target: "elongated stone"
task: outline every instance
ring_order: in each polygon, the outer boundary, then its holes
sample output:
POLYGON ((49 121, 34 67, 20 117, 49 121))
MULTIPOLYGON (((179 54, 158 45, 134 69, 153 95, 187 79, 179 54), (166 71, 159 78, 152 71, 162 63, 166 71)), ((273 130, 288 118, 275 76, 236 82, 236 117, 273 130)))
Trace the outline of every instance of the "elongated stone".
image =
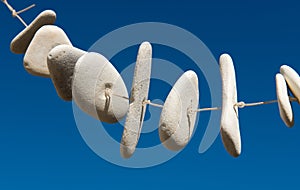
POLYGON ((282 65, 280 68, 280 72, 284 77, 287 83, 289 88, 295 97, 298 101, 299 104, 300 102, 300 78, 298 74, 294 69, 289 66, 285 65, 282 65))
POLYGON ((47 63, 51 78, 57 92, 58 96, 64 100, 69 101, 73 100, 72 99, 72 84, 75 64, 80 57, 86 53, 86 52, 74 47, 70 45, 58 45, 49 52, 47 60, 47 63))
POLYGON ((130 104, 125 124, 121 142, 120 150, 122 158, 128 158, 132 156, 136 148, 140 135, 141 130, 143 123, 144 118, 146 109, 146 105, 144 103, 145 100, 148 100, 148 94, 150 82, 151 69, 152 59, 152 48, 150 42, 144 42, 140 45, 139 49, 135 68, 133 82, 131 90, 130 104))
POLYGON ((278 106, 281 118, 282 118, 287 127, 292 127, 294 124, 294 120, 292 108, 291 104, 289 100, 288 92, 286 83, 284 77, 280 74, 276 74, 276 91, 278 102, 278 106))
POLYGON ((238 112, 238 107, 234 106, 237 102, 237 97, 236 82, 235 71, 232 59, 228 54, 223 54, 220 58, 220 69, 222 81, 222 103, 221 126, 221 134, 223 143, 228 153, 234 157, 238 157, 241 152, 241 140, 239 127, 238 112))
POLYGON ((104 122, 110 123, 114 123, 118 121, 123 118, 126 114, 129 106, 128 93, 126 87, 122 78, 118 72, 110 62, 105 57, 98 53, 90 52, 80 57, 75 66, 74 73, 72 88, 72 93, 73 99, 78 106, 85 112, 91 116, 104 122))
POLYGON ((181 149, 185 147, 189 141, 193 133, 197 113, 199 98, 198 79, 197 74, 193 71, 187 71, 179 78, 173 87, 168 96, 164 104, 161 115, 159 125, 159 133, 160 139, 164 146, 169 149, 176 151, 181 149))
POLYGON ((22 31, 11 41, 10 48, 13 53, 20 54, 24 54, 26 51, 33 37, 37 31, 38 30, 43 26, 46 25, 53 25, 56 19, 56 14, 54 11, 50 10, 46 10, 42 12, 22 31))
POLYGON ((25 54, 24 59, 24 66, 25 68, 30 74, 38 76, 46 77, 50 77, 50 76, 47 64, 47 60, 48 54, 52 49, 58 45, 64 44, 71 45, 71 43, 68 38, 64 31, 60 28, 56 26, 51 25, 47 25, 42 27, 36 32, 25 54))

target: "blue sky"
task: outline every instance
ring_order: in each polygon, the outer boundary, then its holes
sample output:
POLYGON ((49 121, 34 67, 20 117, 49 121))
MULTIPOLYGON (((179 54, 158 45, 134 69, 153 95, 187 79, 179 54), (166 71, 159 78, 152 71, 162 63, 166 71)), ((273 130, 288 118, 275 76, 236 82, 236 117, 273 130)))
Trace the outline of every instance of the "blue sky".
MULTIPOLYGON (((113 165, 97 156, 85 143, 77 129, 73 114, 72 103, 61 101, 57 95, 50 79, 41 78, 29 75, 23 68, 23 55, 16 55, 10 52, 9 47, 10 41, 23 27, 19 20, 13 19, 5 6, 1 4, 0 9, 0 65, 1 106, 0 139, 0 189, 115 189, 119 188, 132 189, 156 189, 160 188, 185 189, 201 188, 206 189, 270 189, 299 189, 300 151, 300 120, 298 116, 300 111, 298 103, 293 103, 295 122, 294 128, 288 129, 281 120, 276 104, 240 109, 240 124, 243 146, 242 155, 236 159, 229 156, 224 149, 219 136, 208 152, 198 154, 198 147, 207 125, 209 113, 201 113, 196 133, 189 145, 173 159, 161 165, 144 169, 129 169, 113 165)), ((54 1, 31 1, 11 0, 10 3, 18 10, 34 3, 38 6, 21 15, 28 24, 41 10, 52 9, 57 13, 57 25, 64 29, 74 46, 86 50, 99 38, 113 30, 126 25, 141 22, 163 22, 182 27, 203 40, 217 60, 221 53, 228 52, 233 58, 235 63, 239 100, 249 102, 275 99, 275 76, 282 64, 287 64, 300 72, 299 58, 300 28, 299 22, 300 14, 300 3, 296 1, 239 1, 235 0, 223 1, 219 0, 207 1, 115 1, 76 1, 66 0, 62 2, 54 1)), ((133 47, 114 58, 114 64, 118 70, 135 60, 137 47, 133 47)), ((199 71, 200 85, 200 104, 204 107, 209 104, 209 92, 204 78, 199 71)), ((173 60, 172 51, 162 47, 160 52, 158 46, 156 56, 176 62, 179 66, 186 60, 177 54, 178 60, 173 60)), ((165 94, 151 86, 150 98, 165 94)), ((140 145, 147 146, 151 138, 147 135, 140 145)), ((115 129, 111 133, 120 139, 120 129, 115 129)), ((158 140, 156 134, 152 134, 154 143, 158 140)))

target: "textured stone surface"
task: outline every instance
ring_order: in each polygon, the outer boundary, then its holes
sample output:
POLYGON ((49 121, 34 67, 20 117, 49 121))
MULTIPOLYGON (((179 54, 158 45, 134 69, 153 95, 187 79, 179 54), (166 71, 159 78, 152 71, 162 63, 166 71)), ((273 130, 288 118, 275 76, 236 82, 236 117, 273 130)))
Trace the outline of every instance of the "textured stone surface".
POLYGON ((111 123, 115 123, 126 115, 129 105, 128 97, 128 93, 126 87, 122 78, 118 72, 114 67, 105 57, 100 54, 91 52, 92 53, 87 53, 81 57, 80 57, 75 66, 73 79, 72 90, 73 99, 78 106, 85 112, 91 116, 104 122, 111 123))
POLYGON ((195 72, 191 71, 187 71, 179 78, 173 87, 168 96, 165 102, 163 107, 159 124, 159 133, 160 139, 164 146, 169 149, 174 151, 179 150, 185 147, 189 141, 193 133, 194 129, 195 122, 197 114, 196 110, 198 109, 199 95, 198 82, 198 78, 195 72))
POLYGON ((47 60, 48 54, 52 49, 58 45, 64 44, 71 45, 71 43, 68 38, 64 31, 60 28, 56 26, 51 25, 47 25, 42 27, 36 32, 25 54, 24 59, 24 66, 25 68, 30 74, 38 76, 49 77, 49 72, 47 64, 47 60))
POLYGON ((122 158, 127 158, 131 157, 134 152, 139 139, 141 130, 143 123, 146 107, 147 106, 142 104, 146 100, 148 100, 148 94, 150 82, 151 69, 152 57, 152 48, 150 43, 145 42, 140 45, 139 49, 135 68, 131 94, 130 100, 130 104, 128 112, 122 137, 120 150, 122 158))
POLYGON ((220 58, 220 67, 222 82, 222 103, 221 126, 221 134, 223 143, 227 151, 234 157, 238 157, 241 152, 241 140, 239 127, 238 112, 238 107, 234 106, 237 102, 237 97, 236 82, 235 71, 232 59, 228 54, 223 54, 220 58))
POLYGON ((298 101, 299 104, 300 102, 300 78, 297 72, 292 68, 286 65, 282 65, 280 68, 280 72, 284 77, 287 83, 289 88, 295 97, 298 101))
POLYGON ((289 100, 288 92, 286 83, 284 77, 280 74, 276 74, 276 91, 278 102, 278 104, 280 115, 286 126, 291 127, 294 125, 294 120, 292 108, 291 104, 289 100))
POLYGON ((54 23, 56 19, 56 14, 54 11, 50 10, 46 10, 42 12, 22 31, 11 41, 10 48, 12 52, 17 54, 21 54, 25 53, 33 37, 37 31, 38 30, 43 26, 45 25, 49 25, 54 24, 54 23))
POLYGON ((47 63, 50 74, 50 76, 54 85, 58 95, 64 100, 68 101, 72 100, 72 84, 75 64, 80 57, 86 53, 86 52, 76 48, 70 45, 58 45, 49 52, 47 60, 47 63))

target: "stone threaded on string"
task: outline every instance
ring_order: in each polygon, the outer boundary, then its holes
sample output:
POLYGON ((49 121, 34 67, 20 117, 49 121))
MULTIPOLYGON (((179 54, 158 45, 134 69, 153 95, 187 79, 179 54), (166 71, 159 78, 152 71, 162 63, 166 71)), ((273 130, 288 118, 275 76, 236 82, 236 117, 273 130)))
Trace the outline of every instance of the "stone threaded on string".
POLYGON ((83 111, 103 122, 114 123, 127 115, 120 148, 121 156, 127 158, 132 156, 139 140, 147 105, 162 108, 159 126, 159 134, 162 145, 171 150, 178 151, 187 145, 193 133, 197 112, 221 110, 221 135, 224 146, 230 155, 237 158, 241 153, 241 139, 239 125, 238 108, 242 108, 277 103, 279 108, 280 116, 286 125, 291 128, 294 124, 293 114, 290 102, 300 101, 300 78, 297 72, 290 67, 285 65, 281 66, 280 73, 276 75, 276 88, 277 100, 247 103, 243 101, 237 101, 237 90, 234 64, 229 54, 222 54, 219 60, 222 82, 222 105, 218 107, 200 108, 199 101, 198 78, 196 73, 190 70, 182 74, 180 78, 175 83, 163 105, 152 103, 148 96, 151 75, 152 53, 152 45, 148 42, 143 42, 139 48, 130 98, 129 99, 127 89, 121 76, 111 63, 101 54, 92 52, 88 53, 82 50, 73 47, 67 36, 61 28, 52 25, 56 19, 56 15, 54 11, 47 10, 41 13, 28 26, 19 15, 35 6, 34 4, 17 12, 6 0, 1 0, 11 12, 13 17, 17 17, 26 28, 11 41, 11 51, 18 54, 25 53, 24 60, 25 69, 31 74, 39 76, 50 77, 56 89, 58 96, 67 101, 73 100, 83 111), (289 89, 295 97, 288 96, 289 89), (42 52, 40 46, 47 47, 42 52))

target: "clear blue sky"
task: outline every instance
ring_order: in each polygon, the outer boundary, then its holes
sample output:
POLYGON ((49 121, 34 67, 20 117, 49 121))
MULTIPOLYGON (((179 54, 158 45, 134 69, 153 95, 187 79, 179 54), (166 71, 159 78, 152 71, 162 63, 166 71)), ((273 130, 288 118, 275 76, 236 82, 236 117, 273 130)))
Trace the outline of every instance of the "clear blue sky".
MULTIPOLYGON (((9 47, 10 41, 23 27, 17 20, 12 18, 6 7, 0 4, 0 66, 1 111, 0 134, 0 189, 115 189, 119 188, 132 189, 195 189, 299 189, 300 165, 300 130, 299 105, 294 102, 295 126, 291 129, 285 127, 279 116, 277 104, 259 107, 247 108, 240 111, 240 123, 243 146, 242 155, 235 160, 225 152, 219 136, 210 149, 203 154, 198 154, 198 146, 203 136, 210 113, 201 114, 196 133, 190 144, 179 155, 163 165, 145 169, 131 169, 118 167, 99 158, 85 143, 79 133, 73 116, 72 103, 60 100, 50 80, 29 75, 23 68, 23 55, 16 55, 10 52, 9 47)), ((21 15, 28 22, 44 9, 54 9, 57 14, 57 25, 63 28, 75 46, 87 50, 98 38, 115 29, 133 23, 151 21, 173 24, 192 32, 206 44, 217 59, 221 53, 226 52, 231 54, 235 62, 238 84, 238 96, 240 101, 250 102, 275 99, 275 76, 281 64, 288 64, 300 72, 299 60, 300 56, 300 4, 297 0, 275 1, 243 1, 233 0, 223 1, 219 0, 205 1, 118 1, 114 0, 108 1, 32 1, 10 0, 17 10, 36 2, 37 7, 21 15)), ((123 62, 116 58, 115 67, 120 68, 134 60, 136 49, 129 51, 123 62)), ((206 105, 210 94, 205 88, 200 87, 201 105, 206 105)), ((161 50, 167 54, 157 53, 160 58, 171 59, 168 50, 161 50)), ((153 91, 151 96, 156 96, 158 92, 153 91)), ((115 131, 118 139, 121 134, 115 131)), ((181 62, 185 60, 175 60, 181 62)))

